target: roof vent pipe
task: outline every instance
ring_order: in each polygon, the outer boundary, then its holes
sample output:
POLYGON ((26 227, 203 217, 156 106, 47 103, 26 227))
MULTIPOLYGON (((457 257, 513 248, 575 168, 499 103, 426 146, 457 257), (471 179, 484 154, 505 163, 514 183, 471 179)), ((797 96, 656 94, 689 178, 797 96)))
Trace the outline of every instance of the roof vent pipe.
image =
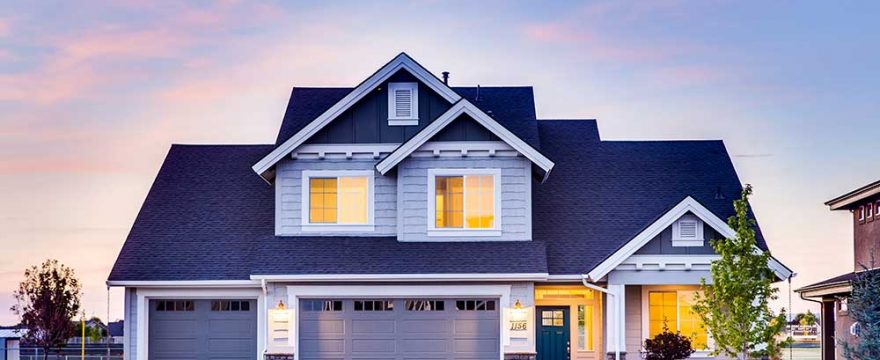
POLYGON ((475 101, 476 102, 480 101, 480 85, 478 84, 476 88, 476 92, 475 101))
POLYGON ((443 74, 442 75, 444 84, 448 85, 448 81, 450 73, 451 72, 445 71, 441 73, 443 74))

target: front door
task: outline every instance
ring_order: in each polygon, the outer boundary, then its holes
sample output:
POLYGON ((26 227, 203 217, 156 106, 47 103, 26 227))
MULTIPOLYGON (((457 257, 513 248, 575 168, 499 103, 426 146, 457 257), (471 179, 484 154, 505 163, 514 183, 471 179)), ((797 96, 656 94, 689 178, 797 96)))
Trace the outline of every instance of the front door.
POLYGON ((536 316, 537 360, 570 360, 569 306, 537 306, 536 316))

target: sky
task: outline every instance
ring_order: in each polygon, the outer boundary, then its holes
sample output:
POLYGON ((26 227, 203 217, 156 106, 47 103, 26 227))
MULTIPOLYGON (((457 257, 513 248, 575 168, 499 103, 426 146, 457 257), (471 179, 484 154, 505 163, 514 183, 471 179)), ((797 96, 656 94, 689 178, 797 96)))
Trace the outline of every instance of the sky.
MULTIPOLYGON (((121 291, 106 291, 105 279, 168 149, 172 143, 273 143, 292 86, 354 86, 403 50, 436 74, 451 71, 451 85, 533 85, 539 118, 596 118, 603 139, 723 139, 743 182, 754 185, 753 207, 774 256, 795 270, 794 288, 852 270, 852 226, 846 213, 828 211, 823 201, 880 178, 877 136, 880 132, 880 2, 652 1, 539 2, 535 1, 365 1, 203 2, 112 0, 104 2, 10 1, 0 2, 0 325, 18 321, 8 309, 13 303, 12 293, 27 267, 52 257, 74 268, 83 283, 86 314, 107 317, 121 318, 121 291)), ((788 305, 786 285, 776 306, 788 305)), ((795 312, 815 306, 795 300, 795 312)))

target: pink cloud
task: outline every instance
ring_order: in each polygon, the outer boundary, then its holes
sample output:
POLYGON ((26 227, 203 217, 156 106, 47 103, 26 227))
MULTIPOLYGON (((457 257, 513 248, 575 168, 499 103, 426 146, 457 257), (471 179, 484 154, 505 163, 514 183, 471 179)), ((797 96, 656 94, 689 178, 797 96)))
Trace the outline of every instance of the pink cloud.
POLYGON ((0 37, 5 37, 10 34, 11 30, 10 29, 10 23, 8 19, 4 19, 0 18, 0 37))
POLYGON ((576 42, 581 42, 591 40, 593 36, 584 30, 562 24, 554 23, 548 23, 546 24, 539 24, 527 25, 524 30, 526 37, 531 40, 541 42, 561 43, 576 42))

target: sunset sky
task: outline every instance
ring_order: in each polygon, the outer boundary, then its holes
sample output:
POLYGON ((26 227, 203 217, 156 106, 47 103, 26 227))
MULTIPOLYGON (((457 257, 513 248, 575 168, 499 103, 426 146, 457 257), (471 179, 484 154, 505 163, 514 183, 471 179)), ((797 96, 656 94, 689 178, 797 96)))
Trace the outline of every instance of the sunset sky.
MULTIPOLYGON (((354 86, 402 50, 436 73, 450 71, 452 85, 534 85, 539 118, 597 118, 603 139, 724 139, 742 180, 755 186, 754 208, 773 254, 797 272, 794 288, 852 270, 852 228, 846 213, 830 212, 822 202, 880 177, 880 2, 845 2, 621 1, 581 2, 420 1, 338 2, 145 2, 134 0, 101 2, 0 2, 0 325, 14 324, 12 292, 26 267, 52 257, 75 268, 84 283, 86 313, 106 317, 107 297, 105 279, 171 143, 271 143, 274 139, 292 86, 354 86)), ((122 297, 115 290, 110 298, 111 318, 121 317, 122 297)), ((796 301, 796 312, 813 304, 796 301)))

